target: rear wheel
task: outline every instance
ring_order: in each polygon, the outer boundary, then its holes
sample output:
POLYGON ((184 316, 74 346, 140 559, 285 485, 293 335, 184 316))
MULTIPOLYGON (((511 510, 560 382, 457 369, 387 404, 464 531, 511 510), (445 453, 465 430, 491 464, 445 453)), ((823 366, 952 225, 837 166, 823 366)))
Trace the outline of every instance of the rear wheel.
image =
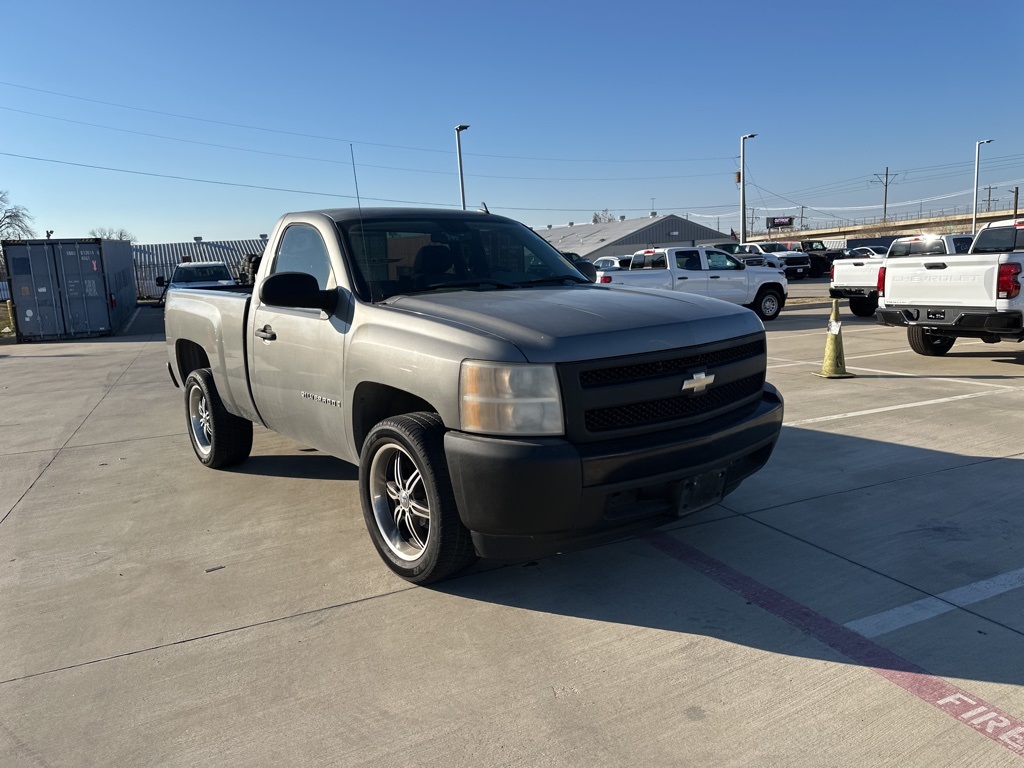
POLYGON ((217 391, 210 368, 203 368, 191 372, 185 382, 185 406, 190 440, 197 458, 205 465, 212 468, 227 467, 245 460, 251 452, 253 437, 253 426, 251 421, 231 414, 225 409, 217 391))
POLYGON ((869 317, 873 316, 878 304, 877 298, 873 297, 851 297, 849 300, 850 311, 856 316, 861 317, 869 317))
POLYGON ((763 288, 758 294, 754 302, 751 307, 760 318, 764 321, 770 321, 776 319, 782 308, 782 294, 773 288, 763 288))
POLYGON ((475 561, 476 556, 469 532, 461 522, 452 488, 443 445, 444 427, 439 417, 431 413, 412 413, 386 419, 372 428, 361 451, 359 484, 364 519, 373 544, 384 561, 393 571, 412 583, 425 584, 441 580, 463 569, 475 561))
POLYGON ((912 350, 919 354, 927 356, 941 356, 946 354, 956 341, 954 337, 936 334, 921 326, 908 326, 907 331, 909 344, 912 350))

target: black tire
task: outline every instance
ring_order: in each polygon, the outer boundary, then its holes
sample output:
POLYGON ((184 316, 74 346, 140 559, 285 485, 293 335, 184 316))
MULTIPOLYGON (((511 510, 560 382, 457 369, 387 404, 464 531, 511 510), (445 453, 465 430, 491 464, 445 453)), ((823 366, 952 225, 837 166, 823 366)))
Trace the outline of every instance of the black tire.
POLYGON ((777 289, 771 288, 762 288, 758 293, 751 307, 756 314, 765 322, 773 320, 777 318, 782 309, 782 295, 777 289))
POLYGON ((810 278, 818 278, 822 276, 825 272, 825 266, 823 263, 812 260, 810 266, 810 278))
POLYGON ((942 356, 948 352, 955 342, 955 337, 938 335, 930 332, 926 328, 919 326, 908 326, 907 331, 908 339, 911 349, 920 355, 931 356, 942 356))
POLYGON ((850 310, 855 316, 864 318, 873 316, 878 305, 878 301, 876 297, 850 297, 849 302, 850 310))
POLYGON ((446 578, 474 563, 476 556, 470 533, 462 523, 455 500, 443 445, 444 425, 435 413, 417 412, 389 418, 378 423, 369 433, 361 451, 359 478, 361 502, 365 523, 373 543, 384 562, 398 575, 414 584, 429 584, 446 578))
POLYGON ((253 425, 251 421, 231 414, 225 409, 217 391, 210 368, 203 368, 191 372, 184 383, 185 414, 191 443, 198 460, 209 468, 223 468, 242 462, 250 455, 253 439, 253 425))

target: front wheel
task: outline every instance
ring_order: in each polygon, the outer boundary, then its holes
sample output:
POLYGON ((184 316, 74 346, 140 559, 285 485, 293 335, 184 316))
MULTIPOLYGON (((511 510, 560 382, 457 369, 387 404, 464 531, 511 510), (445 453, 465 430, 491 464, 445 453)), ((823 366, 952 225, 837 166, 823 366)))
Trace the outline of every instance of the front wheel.
POLYGON ((211 468, 227 467, 245 460, 250 455, 253 439, 253 426, 251 421, 231 414, 225 409, 217 391, 210 368, 203 368, 191 372, 185 382, 185 405, 188 430, 193 449, 200 462, 211 468))
POLYGON ((936 334, 921 326, 908 326, 907 331, 909 344, 912 350, 921 355, 930 356, 941 356, 946 354, 954 344, 955 337, 936 334))
POLYGON ((752 308, 759 317, 764 321, 771 321, 778 317, 782 308, 782 295, 776 289, 770 288, 765 288, 759 292, 752 306, 752 308))
POLYGON ((443 445, 444 427, 439 416, 431 413, 412 413, 386 419, 375 426, 368 435, 361 452, 359 479, 363 515, 371 540, 384 562, 401 577, 415 584, 426 584, 444 579, 470 565, 476 558, 470 534, 461 521, 452 488, 443 445))
POLYGON ((850 310, 855 316, 864 318, 873 316, 878 304, 877 298, 873 297, 850 297, 849 302, 850 310))

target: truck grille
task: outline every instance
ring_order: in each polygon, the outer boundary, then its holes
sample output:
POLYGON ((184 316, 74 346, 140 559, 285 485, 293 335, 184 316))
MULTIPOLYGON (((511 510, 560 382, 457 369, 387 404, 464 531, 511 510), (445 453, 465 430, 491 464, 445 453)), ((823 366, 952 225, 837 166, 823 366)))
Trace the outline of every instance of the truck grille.
POLYGON ((633 356, 559 364, 558 369, 563 395, 567 438, 580 443, 649 432, 652 427, 666 429, 690 425, 721 416, 758 400, 765 381, 766 347, 763 334, 706 345, 633 356), (693 381, 710 383, 696 391, 690 391, 693 381))
POLYGON ((598 432, 636 426, 643 426, 710 413, 759 393, 764 383, 764 375, 755 375, 711 389, 706 394, 699 396, 681 396, 655 401, 636 403, 615 407, 589 410, 584 413, 587 431, 598 432))

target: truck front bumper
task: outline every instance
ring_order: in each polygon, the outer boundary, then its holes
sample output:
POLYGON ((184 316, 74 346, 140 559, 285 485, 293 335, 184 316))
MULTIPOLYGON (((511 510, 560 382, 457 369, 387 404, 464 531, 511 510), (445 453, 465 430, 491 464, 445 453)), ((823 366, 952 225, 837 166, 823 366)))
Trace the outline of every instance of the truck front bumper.
POLYGON ((484 558, 513 559, 536 557, 610 541, 663 524, 715 504, 768 461, 780 432, 784 409, 781 395, 770 385, 765 385, 761 400, 741 413, 700 425, 700 433, 691 428, 666 430, 630 438, 578 444, 555 438, 502 439, 451 431, 445 434, 445 451, 461 519, 471 533, 478 554, 484 558))

